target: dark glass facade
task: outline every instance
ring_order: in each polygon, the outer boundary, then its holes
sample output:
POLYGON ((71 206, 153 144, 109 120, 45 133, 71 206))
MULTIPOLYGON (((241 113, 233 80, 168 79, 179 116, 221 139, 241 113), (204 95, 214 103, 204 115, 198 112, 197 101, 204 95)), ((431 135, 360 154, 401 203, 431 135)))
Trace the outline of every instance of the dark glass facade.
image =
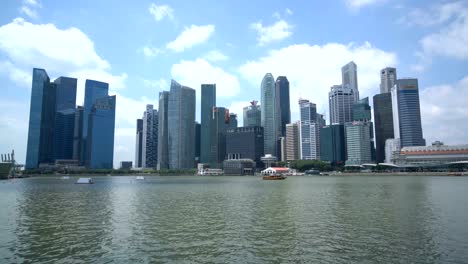
POLYGON ((289 82, 286 76, 279 76, 276 81, 276 93, 279 97, 277 99, 278 109, 280 128, 280 132, 278 137, 286 135, 286 124, 289 124, 291 120, 290 101, 290 89, 289 82))
POLYGON ((159 109, 158 113, 159 117, 158 116, 159 121, 158 134, 158 158, 157 169, 169 169, 169 151, 168 146, 169 148, 168 140, 169 142, 168 129, 168 113, 169 93, 168 91, 164 91, 159 93, 159 109))
POLYGON ((214 135, 211 134, 213 130, 214 125, 212 115, 213 109, 216 105, 216 84, 201 84, 201 125, 200 138, 201 142, 200 151, 200 163, 209 163, 210 159, 211 147, 211 139, 214 135))
POLYGON ((257 126, 261 126, 261 109, 259 105, 258 106, 257 101, 252 101, 250 106, 244 107, 243 110, 243 126, 246 127, 257 126))
POLYGON ((252 159, 257 163, 257 167, 261 167, 261 157, 264 156, 264 137, 263 128, 258 126, 256 127, 240 127, 233 129, 228 129, 226 133, 226 151, 228 159, 252 159))
POLYGON ((373 97, 374 113, 375 131, 376 153, 376 162, 380 163, 384 162, 385 158, 385 140, 394 138, 394 131, 392 109, 391 93, 381 93, 383 94, 378 94, 373 97))
POLYGON ((196 121, 195 128, 195 159, 196 163, 198 163, 200 159, 201 143, 201 124, 197 122, 196 121))
POLYGON ((81 156, 82 142, 83 122, 84 109, 82 106, 78 106, 75 110, 74 128, 73 147, 73 159, 76 160, 80 160, 81 156))
POLYGON ((226 157, 226 132, 229 127, 229 110, 223 107, 214 107, 213 110, 213 122, 214 126, 211 132, 212 138, 211 136, 211 141, 210 146, 211 144, 210 158, 209 163, 212 168, 222 168, 222 164, 226 157))
POLYGON ((90 112, 89 116, 87 148, 87 155, 86 159, 88 162, 87 167, 95 169, 109 169, 113 168, 114 139, 115 123, 116 96, 109 96, 96 99, 90 112))
POLYGON ((83 115, 82 150, 82 155, 81 164, 89 164, 89 160, 86 160, 86 153, 88 153, 87 146, 89 145, 87 141, 88 134, 89 116, 92 110, 93 106, 97 99, 109 96, 108 95, 108 83, 101 82, 93 80, 86 80, 85 85, 85 90, 84 111, 83 115))
POLYGON ((418 79, 400 79, 397 81, 398 85, 398 106, 400 133, 401 147, 418 146, 425 146, 425 142, 423 135, 421 121, 420 106, 418 84, 418 79))
POLYGON ((327 126, 320 128, 320 156, 322 161, 326 161, 330 162, 334 164, 344 164, 346 157, 346 151, 345 136, 344 125, 338 124, 334 124, 327 126))
POLYGON ((60 77, 54 81, 56 88, 56 111, 54 133, 54 159, 72 159, 73 155, 75 115, 76 107, 77 79, 66 77, 60 77))
POLYGON ((371 119, 371 106, 370 108, 368 97, 361 99, 354 103, 352 109, 353 117, 353 121, 370 121, 371 119))
POLYGON ((230 112, 229 123, 229 128, 237 128, 238 126, 237 114, 231 113, 230 112))
POLYGON ((137 168, 141 168, 142 166, 142 158, 143 130, 143 119, 137 119, 136 130, 136 137, 135 156, 135 167, 137 168))

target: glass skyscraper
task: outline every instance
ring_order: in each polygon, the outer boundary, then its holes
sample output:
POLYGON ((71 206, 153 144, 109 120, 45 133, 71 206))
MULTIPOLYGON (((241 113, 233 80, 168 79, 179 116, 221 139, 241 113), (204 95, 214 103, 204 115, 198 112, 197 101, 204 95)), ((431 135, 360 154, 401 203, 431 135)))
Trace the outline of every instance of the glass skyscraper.
POLYGON ((277 155, 277 145, 278 133, 280 126, 278 118, 277 99, 274 76, 270 73, 267 73, 264 77, 261 84, 261 125, 264 129, 264 154, 277 155))
POLYGON ((386 93, 390 93, 392 88, 395 84, 397 80, 397 75, 396 68, 388 67, 385 68, 380 71, 381 80, 380 87, 380 92, 381 94, 386 93))
POLYGON ((157 168, 158 141, 158 111, 155 109, 153 109, 153 105, 149 104, 147 106, 143 116, 142 145, 142 168, 157 168))
POLYGON ((87 156, 86 154, 87 167, 95 169, 109 169, 113 168, 114 139, 115 123, 116 96, 111 96, 101 97, 95 100, 90 112, 88 122, 88 137, 86 142, 87 156))
POLYGON ((300 115, 300 135, 301 153, 300 158, 304 160, 320 160, 319 130, 319 126, 317 123, 317 116, 316 105, 304 99, 299 99, 300 115))
POLYGON ((44 69, 33 68, 33 72, 30 109, 28 135, 26 159, 25 169, 29 169, 38 168, 40 163, 44 162, 49 163, 53 161, 53 132, 55 116, 55 99, 56 93, 55 88, 55 84, 51 84, 49 77, 44 69))
POLYGON ((54 81, 56 88, 56 107, 54 134, 54 159, 73 159, 74 137, 74 133, 76 105, 77 79, 66 77, 60 77, 54 81))
POLYGON ((213 120, 213 110, 216 105, 216 84, 201 84, 201 123, 200 148, 200 163, 209 163, 210 159, 211 145, 211 139, 214 135, 211 134, 213 130, 214 125, 213 120))
POLYGON ((357 65, 352 61, 345 65, 341 68, 342 76, 342 83, 343 87, 352 89, 353 91, 353 102, 355 102, 359 100, 358 80, 357 79, 357 65))
POLYGON ((172 79, 169 96, 168 105, 168 135, 169 169, 189 169, 194 168, 195 162, 195 101, 196 95, 194 89, 181 85, 172 79))
POLYGON ((243 108, 243 127, 261 126, 261 111, 260 106, 256 103, 259 103, 256 101, 251 101, 250 104, 252 105, 243 108))
POLYGON ((81 157, 82 142, 83 122, 84 109, 83 106, 77 106, 75 110, 75 116, 74 123, 75 121, 74 127, 73 148, 73 159, 79 161, 81 157))
POLYGON ((90 161, 86 157, 89 152, 87 149, 88 145, 89 145, 87 141, 88 136, 89 116, 97 99, 109 96, 108 95, 108 87, 109 87, 108 83, 92 80, 86 80, 85 85, 85 92, 84 109, 83 116, 82 151, 82 155, 81 164, 90 164, 90 161))
POLYGON ((373 97, 374 113, 375 130, 376 152, 376 162, 380 163, 384 162, 385 158, 385 144, 386 140, 394 138, 394 132, 392 110, 392 104, 391 93, 384 93, 378 94, 373 97))
POLYGON ((143 139, 143 119, 137 119, 136 134, 135 154, 135 168, 141 168, 142 166, 142 159, 143 139))
POLYGON ((286 160, 299 160, 300 158, 300 141, 299 128, 300 126, 299 122, 288 124, 286 126, 286 139, 285 137, 286 145, 286 160))
POLYGON ((209 163, 212 168, 222 168, 222 164, 226 157, 226 132, 229 127, 229 110, 223 107, 214 107, 213 110, 213 118, 212 120, 214 125, 211 134, 211 141, 210 147, 211 145, 210 158, 209 163))
POLYGON ((159 108, 158 115, 159 115, 158 119, 159 123, 158 132, 158 159, 157 168, 158 170, 163 169, 169 169, 169 151, 168 146, 169 148, 168 140, 169 142, 168 127, 168 113, 169 95, 169 91, 164 91, 159 93, 159 108))
POLYGON ((353 117, 352 112, 352 106, 355 98, 353 89, 339 85, 333 85, 329 93, 329 106, 330 120, 330 124, 344 124, 347 122, 351 122, 353 117))
POLYGON ((333 124, 331 125, 325 126, 320 129, 320 157, 322 161, 327 161, 333 164, 343 164, 346 160, 346 153, 345 136, 344 125, 340 124, 333 124))
POLYGON ((290 91, 289 82, 286 76, 279 76, 276 81, 275 87, 276 87, 277 102, 278 108, 278 118, 280 125, 280 130, 278 136, 285 136, 286 130, 286 124, 289 124, 291 122, 290 99, 290 91))

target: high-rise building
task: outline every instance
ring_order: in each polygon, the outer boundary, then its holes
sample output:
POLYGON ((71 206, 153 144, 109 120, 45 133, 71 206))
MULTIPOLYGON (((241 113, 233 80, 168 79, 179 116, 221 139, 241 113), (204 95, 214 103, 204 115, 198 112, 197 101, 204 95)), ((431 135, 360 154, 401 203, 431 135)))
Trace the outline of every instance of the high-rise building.
POLYGON ((391 92, 391 88, 396 84, 397 79, 397 75, 396 68, 388 67, 386 67, 380 71, 381 80, 380 87, 380 92, 381 94, 385 93, 389 93, 391 92))
POLYGON ((354 103, 352 107, 353 111, 353 121, 370 121, 371 119, 371 108, 369 104, 369 100, 367 96, 366 98, 361 99, 354 103))
POLYGON ((286 125, 286 159, 287 161, 294 160, 299 160, 300 158, 300 141, 299 131, 300 121, 297 122, 289 124, 286 125))
POLYGON ((159 93, 159 104, 158 119, 159 123, 158 128, 158 157, 157 168, 158 170, 165 169, 169 169, 169 140, 168 115, 169 93, 168 91, 164 91, 159 93))
POLYGON ((168 137, 169 169, 189 169, 194 167, 195 161, 195 99, 196 95, 194 89, 181 85, 172 79, 169 96, 168 107, 168 137))
POLYGON ((56 88, 56 103, 55 110, 56 108, 54 130, 54 160, 59 159, 73 159, 74 134, 75 116, 76 106, 77 78, 61 77, 54 81, 56 88))
POLYGON ((233 113, 230 113, 229 116, 229 128, 237 128, 238 126, 237 114, 233 113))
POLYGON ((360 165, 372 162, 372 151, 370 141, 371 143, 371 131, 372 127, 370 122, 358 121, 354 121, 345 124, 346 145, 346 149, 347 155, 346 165, 360 165))
POLYGON ((137 119, 136 130, 136 135, 135 154, 135 168, 141 168, 142 166, 142 162, 143 156, 142 158, 143 142, 143 119, 137 119))
POLYGON ((326 123, 325 119, 324 114, 321 114, 317 113, 317 124, 320 126, 318 127, 323 127, 327 124, 326 123))
POLYGON ((77 106, 75 110, 75 116, 74 123, 75 121, 74 127, 73 148, 73 160, 77 160, 79 161, 81 157, 82 141, 83 123, 84 107, 82 106, 77 106))
POLYGON ((344 124, 347 122, 351 122, 353 117, 352 110, 352 106, 354 101, 355 95, 354 97, 354 92, 351 88, 345 87, 341 85, 333 85, 329 93, 329 104, 330 120, 330 124, 344 124))
POLYGON ((306 160, 320 160, 319 129, 319 125, 317 124, 317 120, 316 105, 304 99, 299 99, 300 115, 300 129, 301 159, 306 160))
POLYGON ((154 106, 150 104, 146 106, 146 110, 143 116, 143 129, 142 133, 143 137, 142 142, 142 168, 157 168, 158 136, 158 111, 152 107, 154 106))
POLYGON ((83 115, 82 150, 81 148, 82 153, 82 157, 80 160, 80 164, 90 164, 90 160, 86 160, 86 156, 89 151, 87 150, 88 144, 87 140, 88 136, 88 132, 89 120, 90 113, 97 99, 107 97, 108 95, 108 87, 109 87, 108 83, 92 80, 86 80, 85 85, 85 91, 84 110, 83 115))
POLYGON ((264 129, 264 153, 273 155, 273 156, 277 155, 277 145, 278 133, 280 126, 278 118, 277 99, 274 76, 270 73, 267 73, 264 77, 261 84, 261 125, 264 129))
POLYGON ((200 134, 201 132, 200 161, 202 163, 207 163, 210 161, 211 145, 211 139, 214 135, 211 134, 213 130, 214 125, 212 115, 213 109, 216 105, 216 84, 201 84, 201 129, 200 134))
POLYGON ((251 105, 243 108, 243 126, 246 127, 257 126, 261 126, 261 111, 260 107, 257 103, 259 102, 255 101, 250 101, 251 105))
POLYGON ((40 163, 49 163, 53 162, 53 137, 55 116, 56 96, 56 85, 50 82, 49 77, 44 69, 33 68, 33 73, 31 95, 28 136, 26 160, 25 168, 28 169, 38 168, 40 163))
POLYGON ((401 79, 397 80, 397 90, 398 112, 399 132, 401 147, 420 146, 425 146, 425 140, 423 136, 421 121, 420 107, 418 83, 418 79, 414 78, 409 78, 405 79, 401 79))
POLYGON ((209 163, 212 168, 222 168, 222 164, 226 157, 226 131, 230 128, 229 121, 230 115, 229 110, 223 107, 214 107, 212 116, 213 118, 213 129, 211 132, 211 147, 210 158, 209 163))
POLYGON ((386 140, 394 138, 394 130, 393 123, 392 106, 391 93, 387 92, 385 93, 378 94, 373 97, 374 113, 375 131, 376 153, 376 162, 380 163, 384 162, 385 158, 385 144, 386 140))
POLYGON ((201 124, 197 122, 195 124, 195 162, 197 165, 200 161, 201 145, 201 124))
POLYGON ((251 159, 255 161, 258 167, 262 166, 261 165, 261 158, 264 154, 264 149, 263 128, 258 126, 250 126, 252 127, 247 127, 229 128, 226 132, 226 147, 227 159, 251 159))
POLYGON ((289 124, 291 120, 290 101, 290 93, 289 82, 286 76, 279 76, 276 81, 275 87, 276 87, 277 102, 278 112, 278 118, 280 127, 279 136, 285 136, 286 130, 286 124, 289 124))
POLYGON ((346 160, 346 153, 345 136, 344 125, 340 124, 330 124, 332 125, 325 126, 320 129, 320 157, 322 161, 327 161, 333 164, 344 164, 346 160))
POLYGON ((359 100, 358 80, 357 79, 357 65, 352 61, 345 65, 341 68, 342 76, 342 84, 344 88, 350 88, 353 92, 353 102, 355 102, 359 100))
POLYGON ((87 167, 95 169, 109 169, 113 168, 114 139, 115 123, 116 97, 115 95, 113 96, 109 96, 97 98, 92 106, 88 119, 87 144, 86 148, 87 152, 86 158, 87 164, 86 162, 87 167))

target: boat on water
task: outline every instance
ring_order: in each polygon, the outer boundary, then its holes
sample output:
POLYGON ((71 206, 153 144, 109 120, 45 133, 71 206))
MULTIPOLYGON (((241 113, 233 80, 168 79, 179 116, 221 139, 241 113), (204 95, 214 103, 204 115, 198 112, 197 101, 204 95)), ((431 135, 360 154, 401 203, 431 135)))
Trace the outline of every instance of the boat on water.
POLYGON ((13 164, 9 162, 1 162, 0 165, 0 179, 8 179, 8 178, 10 175, 11 170, 13 166, 13 164))
POLYGON ((71 178, 68 176, 62 176, 61 179, 63 180, 67 180, 71 178))
POLYGON ((144 176, 136 176, 136 180, 144 180, 145 179, 144 176))
POLYGON ((446 175, 451 176, 463 176, 464 175, 463 172, 450 172, 446 175))
POLYGON ((92 178, 79 178, 77 182, 75 183, 78 184, 93 184, 94 182, 92 178))
POLYGON ((263 175, 263 180, 282 180, 286 179, 286 176, 280 175, 265 175, 264 177, 263 175))

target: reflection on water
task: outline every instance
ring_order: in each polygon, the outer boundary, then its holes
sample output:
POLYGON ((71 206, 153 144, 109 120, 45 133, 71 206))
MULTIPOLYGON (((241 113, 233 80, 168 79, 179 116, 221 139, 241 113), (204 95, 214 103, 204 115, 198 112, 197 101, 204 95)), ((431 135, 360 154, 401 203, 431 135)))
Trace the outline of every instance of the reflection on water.
POLYGON ((40 178, 0 182, 0 262, 69 263, 73 262, 92 263, 170 262, 277 263, 291 262, 362 263, 433 263, 462 262, 467 259, 468 235, 465 225, 468 221, 468 213, 464 202, 468 196, 467 188, 468 178, 430 177, 290 177, 285 181, 266 181, 253 177, 148 177, 143 181, 135 181, 133 177, 97 177, 94 185, 75 185, 73 179, 67 180, 40 178))

